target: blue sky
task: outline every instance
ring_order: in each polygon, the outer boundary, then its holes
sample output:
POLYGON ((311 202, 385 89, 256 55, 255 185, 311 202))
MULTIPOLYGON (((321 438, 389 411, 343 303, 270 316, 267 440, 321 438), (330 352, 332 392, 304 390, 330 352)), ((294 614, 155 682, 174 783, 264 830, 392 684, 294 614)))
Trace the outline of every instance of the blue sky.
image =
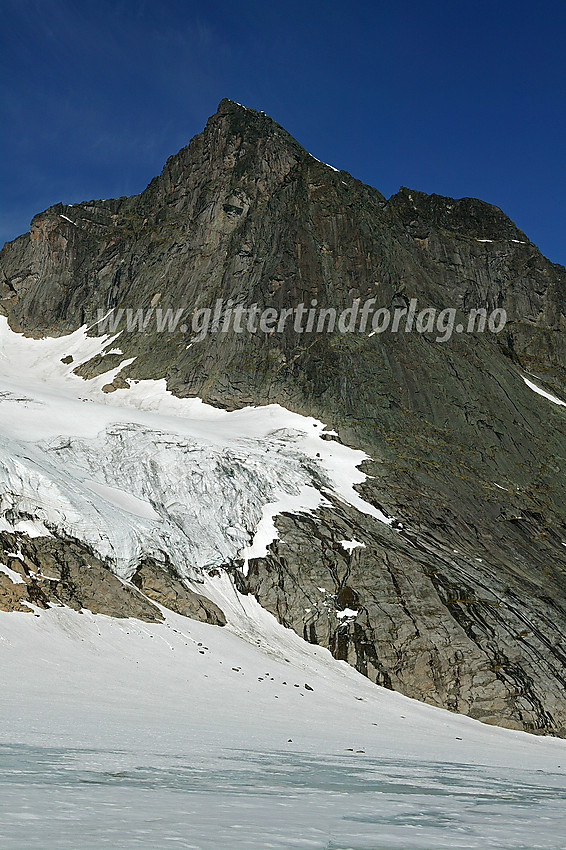
POLYGON ((268 112, 318 158, 346 170, 390 196, 401 186, 458 197, 475 196, 499 205, 552 261, 566 263, 565 145, 566 125, 566 2, 436 0, 356 2, 284 2, 159 0, 0 0, 0 119, 0 243, 27 230, 32 216, 53 203, 138 193, 162 167, 165 159, 201 130, 223 96, 268 112))

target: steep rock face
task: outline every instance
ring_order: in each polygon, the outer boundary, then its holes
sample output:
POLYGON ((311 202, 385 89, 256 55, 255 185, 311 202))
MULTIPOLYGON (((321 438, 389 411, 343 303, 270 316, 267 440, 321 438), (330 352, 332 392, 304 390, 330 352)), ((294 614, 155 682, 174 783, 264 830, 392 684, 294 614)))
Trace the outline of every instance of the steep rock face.
MULTIPOLYGON (((420 307, 455 308, 463 322, 469 309, 504 307, 510 319, 501 334, 456 334, 446 343, 418 333, 296 333, 289 324, 281 334, 210 334, 194 342, 190 332, 157 333, 152 321, 144 333, 123 331, 117 343, 127 357, 137 358, 116 379, 166 377, 170 390, 181 396, 196 395, 225 408, 276 402, 329 423, 343 441, 365 450, 374 460, 365 464, 364 498, 395 516, 402 528, 385 529, 337 505, 334 513, 318 512, 316 523, 286 516, 277 520, 281 538, 267 558, 253 562, 243 585, 284 622, 356 665, 373 679, 418 698, 494 722, 557 734, 566 724, 564 633, 566 629, 566 504, 563 466, 566 426, 563 409, 532 392, 521 378, 525 374, 560 397, 564 384, 564 269, 548 261, 499 209, 474 199, 455 200, 404 189, 388 200, 376 190, 315 160, 268 116, 224 100, 203 131, 167 162, 161 174, 137 197, 54 206, 34 218, 29 233, 6 245, 1 254, 1 303, 13 327, 32 335, 64 333, 112 308, 185 308, 188 315, 221 299, 279 309, 312 303, 341 310, 373 296, 377 307, 402 307, 415 297, 420 307), (339 533, 367 543, 349 555, 337 542, 339 533), (354 617, 328 619, 327 610, 359 611, 354 617), (317 582, 329 592, 330 609, 316 590, 317 582)), ((83 373, 92 374, 116 365, 112 355, 91 362, 83 373)))
POLYGON ((532 731, 566 735, 564 704, 565 633, 563 611, 548 588, 545 574, 527 570, 511 575, 503 562, 479 560, 473 548, 460 539, 457 552, 449 550, 429 531, 423 530, 417 541, 401 528, 394 543, 388 530, 375 529, 375 524, 348 507, 336 504, 333 510, 319 511, 316 517, 284 516, 277 523, 281 538, 272 546, 267 559, 254 561, 240 587, 253 593, 280 621, 314 643, 329 647, 336 658, 345 660, 379 684, 487 722, 532 731))

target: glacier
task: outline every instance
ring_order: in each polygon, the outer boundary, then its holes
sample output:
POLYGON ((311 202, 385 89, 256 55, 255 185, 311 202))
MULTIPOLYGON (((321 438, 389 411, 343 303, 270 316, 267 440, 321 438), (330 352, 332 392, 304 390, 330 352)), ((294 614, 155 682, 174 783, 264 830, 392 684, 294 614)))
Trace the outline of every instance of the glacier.
POLYGON ((0 522, 38 521, 58 535, 83 541, 123 579, 129 578, 144 555, 165 563, 171 557, 181 578, 195 579, 204 570, 241 558, 244 569, 249 558, 261 556, 277 534, 273 519, 281 511, 312 511, 328 502, 328 493, 385 523, 393 520, 361 498, 353 486, 366 478, 358 467, 367 455, 337 442, 321 422, 274 405, 228 412, 203 403, 200 399, 177 399, 167 390, 165 380, 129 381, 129 387, 110 393, 102 391, 131 359, 87 381, 74 371, 94 356, 117 352, 112 336, 89 337, 86 326, 67 336, 35 340, 11 331, 5 318, 0 316, 0 522))

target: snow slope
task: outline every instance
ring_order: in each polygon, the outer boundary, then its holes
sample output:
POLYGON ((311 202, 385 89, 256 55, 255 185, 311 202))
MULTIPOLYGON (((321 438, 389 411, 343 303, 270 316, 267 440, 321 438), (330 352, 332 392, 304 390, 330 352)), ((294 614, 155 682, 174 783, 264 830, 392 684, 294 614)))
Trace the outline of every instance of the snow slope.
POLYGON ((165 623, 149 624, 57 608, 28 614, 0 613, 0 846, 9 850, 121 847, 152 849, 170 847, 209 849, 302 848, 372 850, 426 848, 564 848, 566 742, 491 727, 417 702, 378 687, 320 647, 311 646, 280 625, 252 599, 238 596, 220 576, 207 587, 228 614, 230 626, 221 629, 168 613, 165 623))
POLYGON ((0 521, 34 518, 51 530, 80 539, 109 561, 120 576, 128 579, 143 554, 163 560, 166 553, 178 553, 175 564, 181 576, 194 576, 203 568, 216 566, 240 555, 244 560, 261 555, 277 533, 272 519, 281 511, 310 511, 325 503, 328 491, 384 524, 392 520, 362 499, 353 487, 366 477, 357 467, 367 455, 322 437, 325 425, 314 419, 294 414, 277 405, 229 412, 214 408, 197 399, 178 399, 167 392, 165 380, 132 382, 129 388, 105 394, 102 390, 129 360, 92 380, 83 380, 72 371, 95 355, 115 352, 112 336, 88 337, 86 327, 61 338, 36 340, 11 332, 6 319, 0 316, 0 521))

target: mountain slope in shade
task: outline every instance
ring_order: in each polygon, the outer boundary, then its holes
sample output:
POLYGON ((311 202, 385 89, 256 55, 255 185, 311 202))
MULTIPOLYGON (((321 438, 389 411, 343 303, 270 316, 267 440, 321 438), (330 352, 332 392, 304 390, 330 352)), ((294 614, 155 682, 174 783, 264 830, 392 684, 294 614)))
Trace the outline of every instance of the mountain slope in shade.
MULTIPOLYGON (((76 370, 121 407, 136 407, 136 382, 164 380, 170 393, 232 411, 250 405, 280 405, 292 414, 325 424, 358 459, 357 498, 348 499, 322 478, 315 453, 290 486, 312 485, 315 497, 301 513, 267 490, 242 528, 229 524, 217 560, 189 558, 195 569, 227 570, 242 592, 254 595, 279 621, 390 689, 492 723, 559 735, 566 729, 565 486, 563 467, 566 425, 562 406, 532 390, 532 384, 560 401, 564 395, 564 269, 549 262, 498 208, 473 199, 455 200, 404 189, 391 198, 316 160, 268 116, 225 100, 202 132, 169 161, 144 192, 134 197, 54 206, 34 218, 29 233, 3 246, 1 303, 12 331, 33 337, 66 335, 96 321, 99 310, 212 307, 218 298, 282 309, 313 301, 339 310, 370 297, 391 310, 415 297, 420 306, 454 307, 462 317, 471 309, 505 307, 510 320, 502 334, 457 334, 443 344, 417 333, 295 334, 211 334, 198 341, 183 333, 121 333, 76 370), (268 542, 252 544, 262 520, 268 542), (344 547, 352 539, 365 546, 344 547)), ((111 518, 116 498, 148 513, 131 524, 150 523, 148 481, 133 485, 130 471, 117 478, 103 461, 96 463, 71 428, 58 452, 96 485, 91 504, 111 518)), ((172 599, 171 583, 185 573, 187 552, 172 537, 135 557, 151 557, 151 580, 138 574, 136 590, 172 599)), ((11 499, 4 534, 20 534, 21 523, 48 519, 43 503, 22 502, 23 486, 12 475, 4 489, 11 499)), ((68 537, 116 571, 116 555, 62 523, 48 527, 63 547, 68 537)), ((46 544, 40 536, 29 556, 41 562, 46 544)), ((209 501, 202 498, 196 520, 206 526, 209 501)), ((75 599, 63 569, 58 593, 75 599)), ((107 441, 94 449, 105 456, 114 450, 107 441)), ((7 554, 14 551, 14 537, 2 537, 7 554)), ((45 393, 52 378, 37 375, 45 393)), ((121 578, 134 581, 131 562, 121 578)), ((2 405, 26 404, 3 396, 2 405)), ((7 375, 17 393, 18 375, 7 375)))

